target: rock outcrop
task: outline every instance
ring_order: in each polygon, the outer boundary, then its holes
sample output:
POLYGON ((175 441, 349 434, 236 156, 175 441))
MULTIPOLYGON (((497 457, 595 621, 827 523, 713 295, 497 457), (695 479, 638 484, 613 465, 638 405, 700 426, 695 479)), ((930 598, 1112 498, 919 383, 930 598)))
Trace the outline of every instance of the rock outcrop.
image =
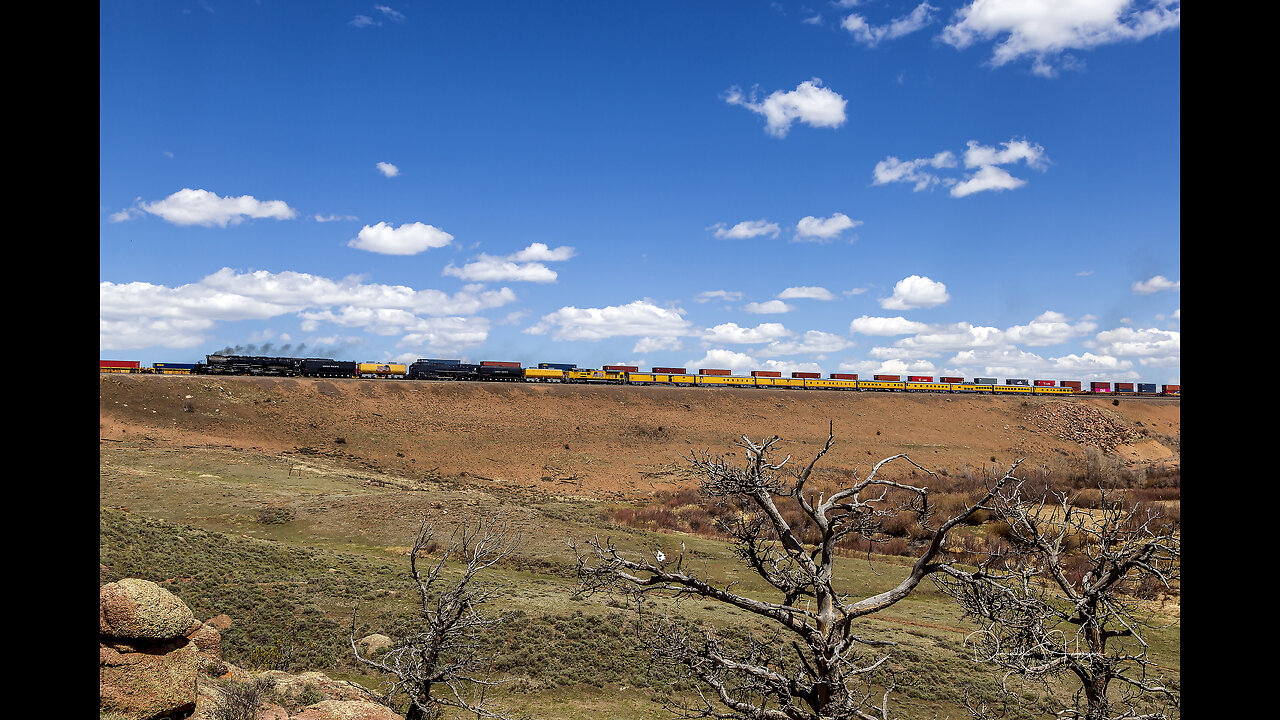
POLYGON ((138 579, 124 579, 100 587, 100 711, 116 713, 132 720, 151 720, 164 717, 180 719, 195 710, 200 651, 187 635, 201 627, 186 604, 171 593, 152 582, 138 579))

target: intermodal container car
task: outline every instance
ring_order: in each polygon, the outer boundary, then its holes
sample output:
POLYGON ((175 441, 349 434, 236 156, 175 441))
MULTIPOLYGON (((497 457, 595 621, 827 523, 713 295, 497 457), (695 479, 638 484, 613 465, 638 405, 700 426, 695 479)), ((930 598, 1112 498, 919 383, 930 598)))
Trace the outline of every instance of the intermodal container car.
POLYGON ((1073 381, 1063 380, 1058 382, 1061 387, 1069 388, 1077 392, 1081 392, 1082 387, 1082 383, 1079 381, 1073 381))
POLYGON ((1051 380, 1035 380, 1033 384, 1037 387, 1054 387, 1056 383, 1051 380))
POLYGON ((804 372, 792 372, 791 374, 791 378, 813 379, 820 379, 821 376, 820 373, 804 372))
POLYGON ((654 367, 651 372, 655 374, 671 374, 682 375, 687 374, 686 368, 680 367, 681 368, 671 367, 654 367))
POLYGON ((782 377, 780 371, 758 371, 751 371, 750 375, 753 377, 778 378, 782 377))
POLYGON ((886 382, 901 382, 901 376, 897 375, 873 375, 873 380, 877 381, 886 382))
POLYGON ((1007 385, 1026 386, 1030 386, 1030 381, 1027 379, 1006 379, 1005 384, 1007 385))
POLYGON ((994 385, 998 382, 996 378, 974 378, 974 384, 979 385, 994 385))
POLYGON ((140 371, 140 361, 122 361, 100 360, 100 372, 109 373, 135 373, 140 371))
POLYGON ((1111 382, 1099 382, 1095 381, 1090 383, 1090 392, 1097 393, 1111 393, 1111 382))
POLYGON ((828 377, 835 380, 858 380, 859 378, 858 374, 854 373, 853 374, 847 373, 830 373, 828 377))
POLYGON ((1115 382, 1114 392, 1121 392, 1130 393, 1135 392, 1135 388, 1134 383, 1130 382, 1115 382))
POLYGON ((159 374, 192 374, 195 366, 194 363, 162 363, 158 362, 153 364, 153 372, 159 374))
POLYGON ((1157 386, 1153 383, 1140 383, 1136 385, 1138 393, 1143 394, 1157 394, 1157 386))
POLYGON ((952 384, 956 384, 963 383, 963 377, 952 377, 944 376, 939 378, 939 382, 943 383, 952 384))
POLYGON ((1169 394, 1180 395, 1180 385, 1172 385, 1166 384, 1162 386, 1162 393, 1169 394))
POLYGON ((731 375, 731 371, 727 369, 699 369, 699 375, 708 376, 727 376, 731 375))

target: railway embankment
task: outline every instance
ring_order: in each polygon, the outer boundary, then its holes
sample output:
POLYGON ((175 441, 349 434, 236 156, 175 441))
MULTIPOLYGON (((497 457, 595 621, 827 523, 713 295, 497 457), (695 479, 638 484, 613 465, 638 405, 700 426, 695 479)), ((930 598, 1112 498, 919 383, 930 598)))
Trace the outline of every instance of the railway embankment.
POLYGON ((841 468, 863 468, 891 454, 905 453, 933 470, 1006 464, 1020 458, 1034 466, 1069 471, 1083 465, 1089 452, 1101 451, 1123 464, 1179 463, 1180 399, 1043 398, 761 389, 643 387, 425 381, 182 376, 105 375, 100 378, 100 437, 103 442, 138 442, 197 450, 202 447, 321 456, 331 462, 406 478, 456 478, 548 493, 606 497, 635 496, 680 485, 689 452, 733 453, 735 438, 780 435, 787 452, 798 459, 812 456, 833 427, 838 443, 823 464, 841 468))

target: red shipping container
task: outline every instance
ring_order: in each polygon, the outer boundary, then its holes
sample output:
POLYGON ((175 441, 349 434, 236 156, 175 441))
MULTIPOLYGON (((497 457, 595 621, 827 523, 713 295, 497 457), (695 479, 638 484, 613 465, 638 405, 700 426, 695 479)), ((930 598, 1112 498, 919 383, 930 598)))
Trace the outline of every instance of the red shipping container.
POLYGON ((617 365, 605 365, 602 369, 606 371, 629 372, 638 372, 639 368, 638 366, 617 365))
POLYGON ((1111 392, 1111 383, 1107 382, 1090 382, 1090 388, 1092 392, 1111 392))
POLYGON ((664 367, 654 367, 651 372, 653 373, 674 374, 686 374, 686 368, 664 367))
POLYGON ((1121 383, 1120 381, 1115 384, 1115 392, 1134 392, 1134 383, 1128 382, 1121 383))
POLYGON ((1167 393, 1180 393, 1180 385, 1166 385, 1168 384, 1162 386, 1162 392, 1167 393))
POLYGON ((897 382, 901 380, 900 376, 896 375, 874 375, 873 379, 877 381, 882 381, 897 382))
POLYGON ((732 371, 725 369, 700 369, 698 373, 702 375, 725 376, 730 376, 732 371))
POLYGON ((1055 384, 1054 381, 1048 380, 1035 380, 1034 383, 1036 387, 1054 387, 1055 384))
POLYGON ((756 377, 781 378, 781 371, 751 371, 751 376, 756 377))
POLYGON ((800 372, 792 372, 790 377, 794 378, 817 379, 821 378, 820 373, 800 372))
POLYGON ((1077 392, 1081 391, 1082 385, 1081 381, 1064 381, 1059 381, 1060 387, 1070 388, 1077 392))
POLYGON ((858 380, 858 374, 834 373, 829 373, 829 379, 848 380, 858 380))
POLYGON ((140 369, 140 361, 122 361, 100 360, 100 368, 113 368, 136 369, 140 369))
POLYGON ((934 379, 930 376, 908 376, 908 381, 913 382, 932 383, 934 379))

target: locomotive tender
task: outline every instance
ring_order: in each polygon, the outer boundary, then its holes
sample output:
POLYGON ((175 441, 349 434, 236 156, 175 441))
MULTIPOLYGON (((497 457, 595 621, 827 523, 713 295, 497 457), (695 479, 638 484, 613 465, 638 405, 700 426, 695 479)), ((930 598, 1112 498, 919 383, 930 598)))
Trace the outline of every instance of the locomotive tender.
POLYGON ((539 382, 673 386, 678 387, 775 387, 790 389, 1052 395, 1101 394, 1136 396, 1180 396, 1180 385, 1120 382, 1090 382, 1086 391, 1080 381, 1008 379, 1002 384, 995 378, 976 378, 968 382, 959 377, 909 375, 905 381, 899 375, 874 375, 872 380, 860 380, 856 373, 832 373, 825 379, 813 372, 793 372, 786 378, 778 371, 754 371, 745 376, 733 375, 730 370, 706 368, 692 374, 686 368, 656 367, 643 373, 638 366, 606 365, 599 369, 584 369, 570 363, 541 363, 536 367, 524 367, 517 361, 485 361, 473 364, 454 359, 420 359, 413 363, 339 361, 331 359, 220 355, 207 355, 204 364, 157 363, 148 369, 136 361, 100 360, 100 373, 239 375, 399 379, 416 380, 539 382))

